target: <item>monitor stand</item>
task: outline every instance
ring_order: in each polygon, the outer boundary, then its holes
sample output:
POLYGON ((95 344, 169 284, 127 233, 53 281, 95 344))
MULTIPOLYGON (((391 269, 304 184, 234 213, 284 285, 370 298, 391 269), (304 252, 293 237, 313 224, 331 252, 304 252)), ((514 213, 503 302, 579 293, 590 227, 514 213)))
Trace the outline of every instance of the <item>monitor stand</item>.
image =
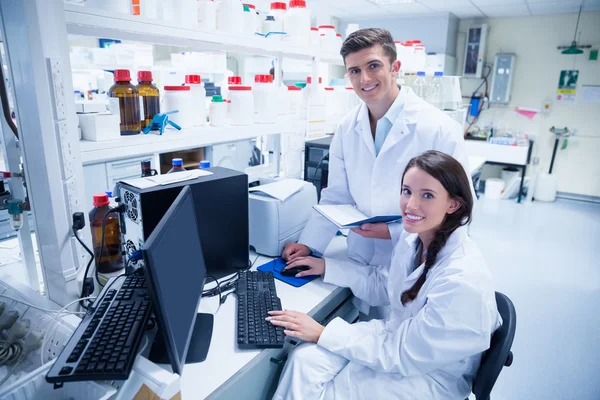
MULTIPOLYGON (((187 364, 198 363, 205 360, 209 349, 213 330, 214 317, 212 314, 198 313, 194 327, 191 333, 191 337, 185 363, 187 364)), ((166 346, 164 337, 160 325, 148 359, 153 362, 160 364, 171 364, 170 358, 166 346)))

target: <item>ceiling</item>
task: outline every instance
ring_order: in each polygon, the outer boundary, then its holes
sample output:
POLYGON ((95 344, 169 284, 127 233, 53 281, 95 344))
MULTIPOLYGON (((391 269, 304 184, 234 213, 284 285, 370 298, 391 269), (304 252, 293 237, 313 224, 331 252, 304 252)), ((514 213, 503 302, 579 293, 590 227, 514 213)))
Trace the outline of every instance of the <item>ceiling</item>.
POLYGON ((324 15, 336 17, 345 20, 354 20, 386 17, 409 16, 445 13, 454 13, 458 18, 495 17, 518 17, 573 13, 577 13, 582 5, 584 11, 600 11, 600 0, 306 0, 313 15, 324 15), (379 2, 396 4, 375 4, 379 2))

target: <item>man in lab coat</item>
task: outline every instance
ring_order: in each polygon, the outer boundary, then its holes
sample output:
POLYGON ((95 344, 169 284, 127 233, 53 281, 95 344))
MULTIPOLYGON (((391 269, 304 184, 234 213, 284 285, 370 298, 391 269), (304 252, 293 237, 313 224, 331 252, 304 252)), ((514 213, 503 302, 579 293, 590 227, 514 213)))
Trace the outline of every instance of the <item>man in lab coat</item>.
MULTIPOLYGON (((330 147, 328 187, 322 191, 320 204, 353 204, 367 216, 400 214, 400 179, 407 164, 410 159, 428 150, 438 150, 452 156, 460 162, 468 173, 468 158, 466 154, 462 126, 444 113, 420 98, 407 86, 399 87, 396 82, 401 63, 397 56, 394 40, 388 30, 371 28, 357 31, 348 36, 341 49, 347 73, 355 91, 364 102, 345 116, 338 126, 330 147)), ((402 224, 365 224, 359 229, 353 229, 348 236, 348 256, 363 265, 384 265, 390 262, 392 250, 402 231, 402 224)), ((338 228, 315 210, 297 243, 290 243, 284 249, 282 257, 287 260, 318 253, 323 254, 338 228)), ((358 308, 362 313, 369 314, 369 307, 363 302, 358 308)), ((380 317, 382 314, 372 313, 370 317, 380 317)))

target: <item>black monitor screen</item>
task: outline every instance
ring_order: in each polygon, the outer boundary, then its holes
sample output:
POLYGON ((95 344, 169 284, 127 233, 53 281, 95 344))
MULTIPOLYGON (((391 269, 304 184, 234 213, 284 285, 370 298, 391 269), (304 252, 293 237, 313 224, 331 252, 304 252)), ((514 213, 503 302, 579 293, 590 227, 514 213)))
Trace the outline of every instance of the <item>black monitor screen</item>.
POLYGON ((190 343, 191 334, 195 323, 206 272, 192 196, 190 188, 186 185, 144 244, 144 254, 149 287, 153 296, 154 305, 174 372, 181 375, 190 343))

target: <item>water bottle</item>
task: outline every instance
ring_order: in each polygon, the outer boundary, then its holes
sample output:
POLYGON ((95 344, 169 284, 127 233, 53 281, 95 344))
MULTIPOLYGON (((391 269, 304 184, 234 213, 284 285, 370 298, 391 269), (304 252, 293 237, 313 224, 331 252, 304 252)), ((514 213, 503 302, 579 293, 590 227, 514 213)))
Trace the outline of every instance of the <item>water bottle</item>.
POLYGON ((176 158, 172 159, 172 168, 168 171, 169 175, 171 173, 177 172, 186 171, 184 167, 183 168, 183 163, 182 158, 176 158))
POLYGON ((425 75, 426 75, 424 71, 421 71, 417 72, 417 78, 413 84, 413 87, 414 91, 420 98, 425 99, 428 91, 428 85, 425 79, 425 75))
POLYGON ((444 110, 444 95, 443 76, 443 72, 435 72, 434 77, 431 83, 427 97, 427 101, 431 104, 439 109, 444 110))

